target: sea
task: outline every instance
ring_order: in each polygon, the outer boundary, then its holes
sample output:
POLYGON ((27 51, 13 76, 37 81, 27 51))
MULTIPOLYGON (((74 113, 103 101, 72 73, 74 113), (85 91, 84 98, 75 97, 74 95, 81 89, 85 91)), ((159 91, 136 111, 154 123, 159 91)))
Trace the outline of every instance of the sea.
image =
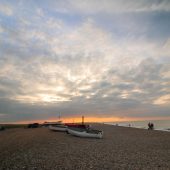
POLYGON ((124 122, 126 121, 122 122, 108 122, 104 124, 119 126, 130 127, 136 128, 147 129, 148 129, 148 123, 150 122, 154 124, 154 130, 157 130, 166 131, 170 132, 170 120, 151 120, 153 121, 149 120, 151 121, 130 121, 124 122))

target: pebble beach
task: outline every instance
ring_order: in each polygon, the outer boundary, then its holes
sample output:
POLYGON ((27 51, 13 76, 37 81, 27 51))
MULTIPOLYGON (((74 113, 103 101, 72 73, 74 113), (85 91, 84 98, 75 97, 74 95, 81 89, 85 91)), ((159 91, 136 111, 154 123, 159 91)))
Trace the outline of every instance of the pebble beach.
POLYGON ((95 139, 74 137, 63 132, 55 132, 51 131, 47 128, 26 129, 22 128, 9 129, 0 132, 0 170, 66 170, 87 170, 91 169, 98 170, 145 170, 170 170, 170 132, 154 131, 150 131, 143 129, 139 129, 127 127, 123 127, 100 124, 94 124, 91 126, 104 131, 103 139, 95 139))

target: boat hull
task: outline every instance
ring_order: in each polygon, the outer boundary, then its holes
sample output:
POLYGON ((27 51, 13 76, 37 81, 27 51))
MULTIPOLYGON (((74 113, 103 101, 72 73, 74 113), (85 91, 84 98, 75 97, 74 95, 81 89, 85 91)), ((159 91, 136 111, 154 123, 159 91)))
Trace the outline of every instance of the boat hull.
POLYGON ((102 138, 103 136, 103 132, 96 133, 92 133, 88 132, 85 130, 78 131, 70 128, 67 129, 67 130, 69 134, 80 137, 87 138, 102 138))
POLYGON ((65 126, 51 126, 50 124, 49 128, 50 130, 55 131, 59 131, 66 132, 67 131, 67 127, 65 126))

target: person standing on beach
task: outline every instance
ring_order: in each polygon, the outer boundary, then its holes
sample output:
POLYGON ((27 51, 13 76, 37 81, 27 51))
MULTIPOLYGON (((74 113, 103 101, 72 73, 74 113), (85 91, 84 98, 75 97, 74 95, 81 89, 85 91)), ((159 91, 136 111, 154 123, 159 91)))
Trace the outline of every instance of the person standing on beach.
POLYGON ((148 126, 148 130, 150 130, 150 125, 151 123, 149 121, 148 126))
POLYGON ((148 130, 153 130, 154 128, 154 124, 150 122, 148 124, 148 130))
POLYGON ((155 129, 154 128, 154 124, 152 122, 151 124, 151 130, 155 129))

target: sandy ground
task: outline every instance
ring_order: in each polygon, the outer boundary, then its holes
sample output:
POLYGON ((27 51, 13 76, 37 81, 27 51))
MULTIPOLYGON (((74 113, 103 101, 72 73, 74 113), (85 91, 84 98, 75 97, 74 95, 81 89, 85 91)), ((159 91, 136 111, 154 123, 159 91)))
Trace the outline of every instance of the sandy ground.
POLYGON ((31 129, 12 129, 0 132, 0 170, 18 170, 22 169, 33 170, 61 170, 88 170, 90 169, 101 170, 109 169, 108 170, 116 169, 115 170, 123 169, 136 170, 144 169, 142 170, 158 170, 156 169, 165 170, 170 170, 170 132, 150 131, 142 129, 138 129, 112 126, 108 125, 94 125, 95 127, 104 131, 104 139, 87 139, 75 137, 61 132, 53 132, 45 128, 31 129))

